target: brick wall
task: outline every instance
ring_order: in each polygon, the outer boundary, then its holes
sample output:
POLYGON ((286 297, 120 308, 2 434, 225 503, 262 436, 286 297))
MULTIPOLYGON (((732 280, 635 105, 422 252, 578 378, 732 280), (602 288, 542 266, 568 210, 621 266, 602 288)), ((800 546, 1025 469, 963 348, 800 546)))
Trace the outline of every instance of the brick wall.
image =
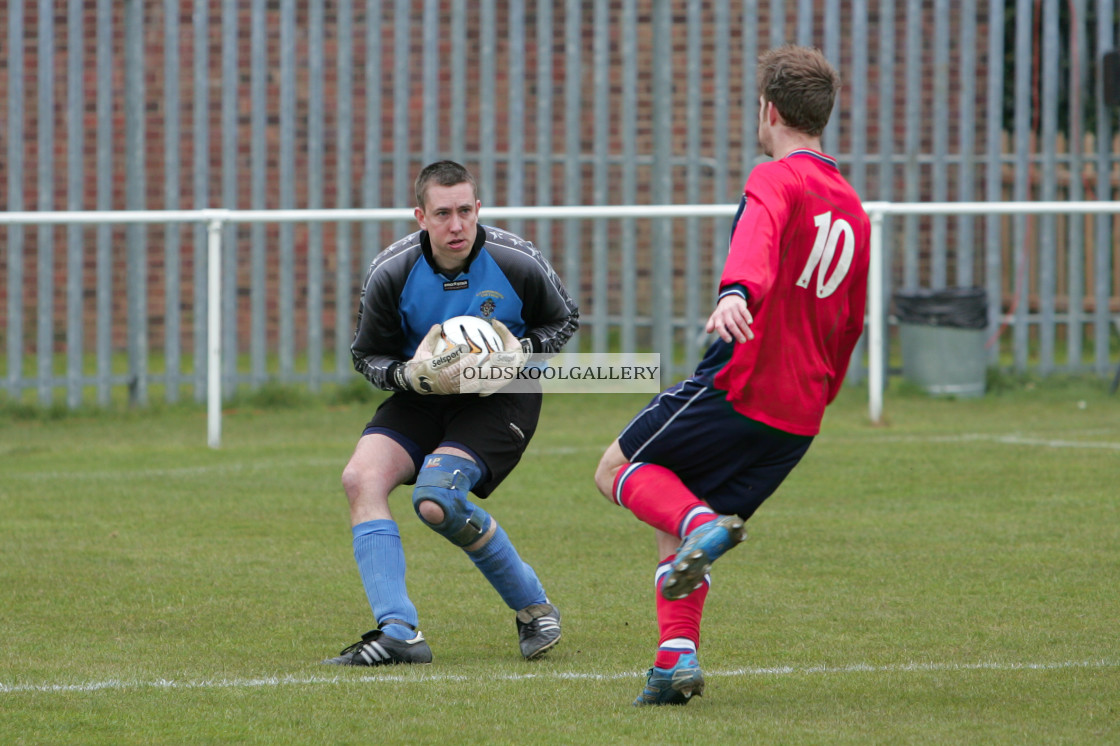
MULTIPOLYGON (((281 207, 281 20, 277 2, 266 3, 265 127, 254 127, 251 102, 253 29, 249 2, 237 3, 236 197, 232 204, 221 199, 228 160, 223 152, 223 7, 217 0, 202 6, 188 0, 178 4, 178 66, 167 76, 164 3, 143 0, 142 199, 143 208, 252 207, 253 143, 263 142, 266 155, 263 207, 281 207), (198 136, 194 124, 199 98, 195 86, 195 16, 204 6, 209 17, 205 174, 196 169, 198 136), (180 87, 179 135, 171 146, 181 159, 177 182, 167 185, 168 117, 166 87, 172 79, 180 87), (210 196, 203 206, 192 197, 200 174, 210 196)), ((48 32, 36 2, 23 2, 23 138, 13 144, 9 129, 12 108, 9 54, 0 55, 0 98, 9 104, 0 118, 5 136, 0 161, 0 199, 7 209, 130 208, 125 163, 136 144, 127 138, 124 89, 130 79, 125 60, 126 2, 112 2, 111 166, 109 195, 98 196, 98 96, 105 83, 99 76, 98 2, 86 0, 79 18, 70 15, 67 1, 54 2, 52 64, 45 79, 41 74, 40 38, 48 32), (74 53, 81 55, 81 132, 69 131, 67 106, 68 64, 74 53), (69 193, 70 147, 78 138, 81 188, 76 196, 69 193), (44 127, 39 122, 39 96, 44 79, 54 84, 53 104, 44 127), (49 186, 42 190, 39 171, 48 147, 54 162, 49 186), (13 146, 23 152, 22 181, 14 180, 9 155, 13 146), (81 45, 71 50, 67 37, 80 20, 81 45)), ((522 56, 525 72, 523 138, 530 160, 524 168, 524 203, 533 204, 538 179, 550 179, 554 204, 563 204, 566 187, 563 163, 541 174, 531 159, 537 143, 537 66, 547 54, 552 64, 553 103, 552 148, 562 153, 569 142, 564 131, 566 3, 552 3, 553 45, 540 49, 536 43, 537 3, 529 3, 525 13, 526 45, 510 44, 508 4, 498 3, 494 29, 485 36, 473 3, 466 22, 466 111, 463 121, 451 122, 453 97, 450 29, 444 24, 440 44, 439 133, 444 142, 459 128, 468 155, 483 150, 482 106, 494 106, 494 145, 500 155, 512 136, 507 107, 518 86, 508 75, 513 54, 522 56), (496 95, 491 103, 475 95, 482 42, 494 39, 496 95)), ((348 161, 353 206, 400 206, 395 202, 391 158, 375 168, 383 204, 361 205, 367 143, 365 67, 368 53, 366 3, 358 2, 349 25, 341 26, 336 2, 324 5, 324 53, 322 206, 339 206, 340 165, 348 161), (338 43, 346 33, 353 44, 353 141, 348 153, 338 150, 338 43)), ((612 1, 610 153, 621 153, 625 136, 633 137, 639 155, 653 151, 652 119, 658 107, 673 107, 673 149, 678 156, 688 153, 686 65, 688 2, 673 0, 672 49, 654 49, 650 2, 638 2, 637 66, 638 78, 637 132, 624 133, 618 125, 622 86, 621 4, 612 1), (675 73, 672 101, 654 101, 651 74, 656 55, 671 54, 675 73)), ((756 33, 763 48, 769 35, 766 2, 757 21, 743 21, 739 4, 732 3, 729 36, 731 84, 726 92, 717 91, 712 75, 716 21, 712 5, 703 6, 700 153, 710 159, 716 141, 715 99, 727 95, 729 176, 726 184, 704 183, 702 201, 733 201, 745 175, 742 166, 753 146, 753 129, 743 143, 740 103, 756 96, 753 81, 741 80, 743 33, 756 33)), ((394 43, 394 3, 380 2, 380 140, 375 147, 388 156, 402 147, 415 154, 423 149, 423 4, 411 3, 411 42, 405 50, 394 43), (394 69, 407 65, 411 89, 407 143, 394 137, 394 69)), ((67 230, 27 228, 24 233, 25 340, 34 340, 41 241, 52 246, 54 336, 61 345, 66 331, 67 230)), ((309 189, 309 4, 299 3, 296 18, 294 147, 291 178, 295 208, 314 205, 309 189)), ((896 153, 907 139, 902 115, 906 46, 904 17, 896 11, 896 123, 891 134, 878 131, 879 65, 870 65, 867 104, 867 147, 874 152, 885 133, 892 136, 896 153)), ((167 229, 155 226, 145 228, 150 346, 161 348, 164 332, 167 229)), ((593 91, 593 2, 582 3, 580 151, 594 152, 593 91)), ((125 346, 127 229, 115 226, 110 244, 114 348, 125 346)), ((193 338, 195 250, 205 250, 194 229, 184 227, 178 245, 183 341, 193 338)), ((94 339, 97 257, 95 230, 86 228, 80 245, 85 338, 94 339)), ((347 288, 341 309, 335 309, 335 289, 328 285, 323 319, 328 339, 337 317, 350 326, 351 309, 364 266, 354 227, 353 287, 347 288)), ((307 226, 295 226, 297 335, 302 340, 306 329, 307 226)), ((248 337, 249 227, 238 227, 239 339, 248 337)), ((840 153, 851 148, 851 86, 844 90, 833 126, 840 132, 840 153)), ((499 159, 493 183, 481 185, 485 205, 507 204, 507 171, 499 159)), ((324 273, 334 274, 336 226, 324 226, 324 273)), ((565 226, 554 223, 552 235, 531 237, 562 255, 565 226)), ((849 74, 853 47, 847 15, 839 66, 849 74)), ((580 174, 582 202, 591 203, 591 165, 584 166, 580 174)), ((0 335, 7 332, 7 282, 0 284, 0 335)), ((931 116, 953 116, 953 112, 931 112, 933 85, 923 85, 922 109, 931 116)), ((871 50, 878 49, 879 19, 875 10, 868 17, 871 50)), ((873 163, 867 169, 867 197, 878 194, 878 169, 873 163)), ((0 15, 0 40, 8 49, 12 11, 0 15)), ((271 253, 279 241, 280 228, 267 225, 265 243, 271 253)), ((591 292, 590 269, 576 283, 585 299, 591 292)), ((654 174, 644 165, 636 170, 639 185, 648 185, 654 174)), ((823 1, 815 11, 818 44, 822 44, 823 1)), ((930 193, 930 169, 921 170, 921 193, 930 193)), ((267 331, 271 346, 279 332, 272 312, 267 331)), ((674 168, 674 184, 686 183, 685 166, 674 168)), ((923 55, 930 58, 931 33, 922 33, 923 55)), ((622 166, 609 167, 611 184, 621 181, 622 166)), ((923 128, 921 150, 931 148, 931 129, 923 128)), ((374 241, 384 245, 394 237, 385 227, 374 241)), ((979 85, 977 110, 984 114, 984 85, 979 85)), ((787 28, 795 28, 795 9, 786 11, 787 28)), ((449 20, 453 3, 444 0, 440 8, 449 20)), ((674 190, 676 201, 685 202, 683 186, 674 190)), ((641 188, 638 201, 650 201, 648 188, 641 188)), ((276 288, 276 271, 269 269, 270 288, 276 288)), ((978 139, 984 129, 982 119, 974 123, 978 139)), ((960 83, 952 69, 950 91, 960 83)), ((478 160, 466 155, 467 164, 476 169, 478 160)), ((984 80, 983 58, 976 74, 984 80)), ((638 240, 648 244, 644 226, 638 240)), ((413 158, 409 172, 422 165, 413 158)), ((901 175, 894 192, 901 195, 901 175)))

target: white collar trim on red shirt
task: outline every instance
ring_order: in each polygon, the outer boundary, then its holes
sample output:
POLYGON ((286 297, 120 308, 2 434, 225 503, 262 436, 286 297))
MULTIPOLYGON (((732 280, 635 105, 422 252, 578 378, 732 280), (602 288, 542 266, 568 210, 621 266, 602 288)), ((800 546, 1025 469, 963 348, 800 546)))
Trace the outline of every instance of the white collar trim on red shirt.
POLYGON ((806 155, 811 156, 828 164, 835 168, 838 168, 838 164, 835 158, 811 149, 806 148, 802 148, 791 151, 782 159, 798 155, 806 155))

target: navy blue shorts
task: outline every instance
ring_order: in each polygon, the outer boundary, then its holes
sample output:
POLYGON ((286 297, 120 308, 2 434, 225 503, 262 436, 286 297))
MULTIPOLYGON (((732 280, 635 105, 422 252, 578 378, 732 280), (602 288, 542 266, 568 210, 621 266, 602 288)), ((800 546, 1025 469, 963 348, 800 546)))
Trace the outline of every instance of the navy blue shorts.
POLYGON ((619 437, 620 449, 631 463, 645 462, 657 464, 673 471, 692 492, 720 514, 736 514, 746 520, 772 494, 808 450, 814 437, 787 433, 743 416, 726 401, 726 393, 690 378, 662 392, 628 424, 619 437))
MULTIPOLYGON (((510 394, 497 393, 485 398, 473 394, 460 396, 422 395, 409 392, 397 392, 384 401, 364 429, 363 435, 379 433, 390 437, 408 452, 418 472, 425 457, 441 446, 452 446, 465 450, 482 469, 482 478, 471 490, 479 497, 485 498, 505 479, 519 461, 536 429, 543 399, 539 392, 510 394)), ((415 477, 405 483, 414 484, 415 477)))

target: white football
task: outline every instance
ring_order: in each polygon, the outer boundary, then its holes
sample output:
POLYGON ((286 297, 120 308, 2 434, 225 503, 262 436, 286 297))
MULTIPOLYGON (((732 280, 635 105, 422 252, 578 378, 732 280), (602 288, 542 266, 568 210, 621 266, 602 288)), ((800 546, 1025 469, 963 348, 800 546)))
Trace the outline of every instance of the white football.
POLYGON ((436 354, 450 348, 461 344, 467 346, 468 352, 478 354, 480 362, 486 358, 491 352, 503 350, 502 339, 489 321, 473 316, 457 316, 443 322, 442 329, 441 346, 436 350, 436 354))

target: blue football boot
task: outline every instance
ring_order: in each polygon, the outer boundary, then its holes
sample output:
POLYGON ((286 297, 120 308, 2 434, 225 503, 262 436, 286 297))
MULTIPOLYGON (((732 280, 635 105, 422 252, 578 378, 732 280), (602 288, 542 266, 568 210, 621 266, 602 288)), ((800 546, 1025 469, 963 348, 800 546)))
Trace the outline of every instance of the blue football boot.
POLYGON ((654 667, 649 670, 645 687, 633 704, 634 706, 657 705, 683 705, 688 703, 693 695, 702 696, 705 682, 695 653, 687 653, 681 655, 676 665, 669 669, 665 669, 654 667))
POLYGON ((700 526, 687 534, 678 549, 672 565, 661 586, 661 593, 666 599, 673 600, 684 598, 701 585, 713 562, 746 538, 744 521, 736 516, 723 516, 700 526))

